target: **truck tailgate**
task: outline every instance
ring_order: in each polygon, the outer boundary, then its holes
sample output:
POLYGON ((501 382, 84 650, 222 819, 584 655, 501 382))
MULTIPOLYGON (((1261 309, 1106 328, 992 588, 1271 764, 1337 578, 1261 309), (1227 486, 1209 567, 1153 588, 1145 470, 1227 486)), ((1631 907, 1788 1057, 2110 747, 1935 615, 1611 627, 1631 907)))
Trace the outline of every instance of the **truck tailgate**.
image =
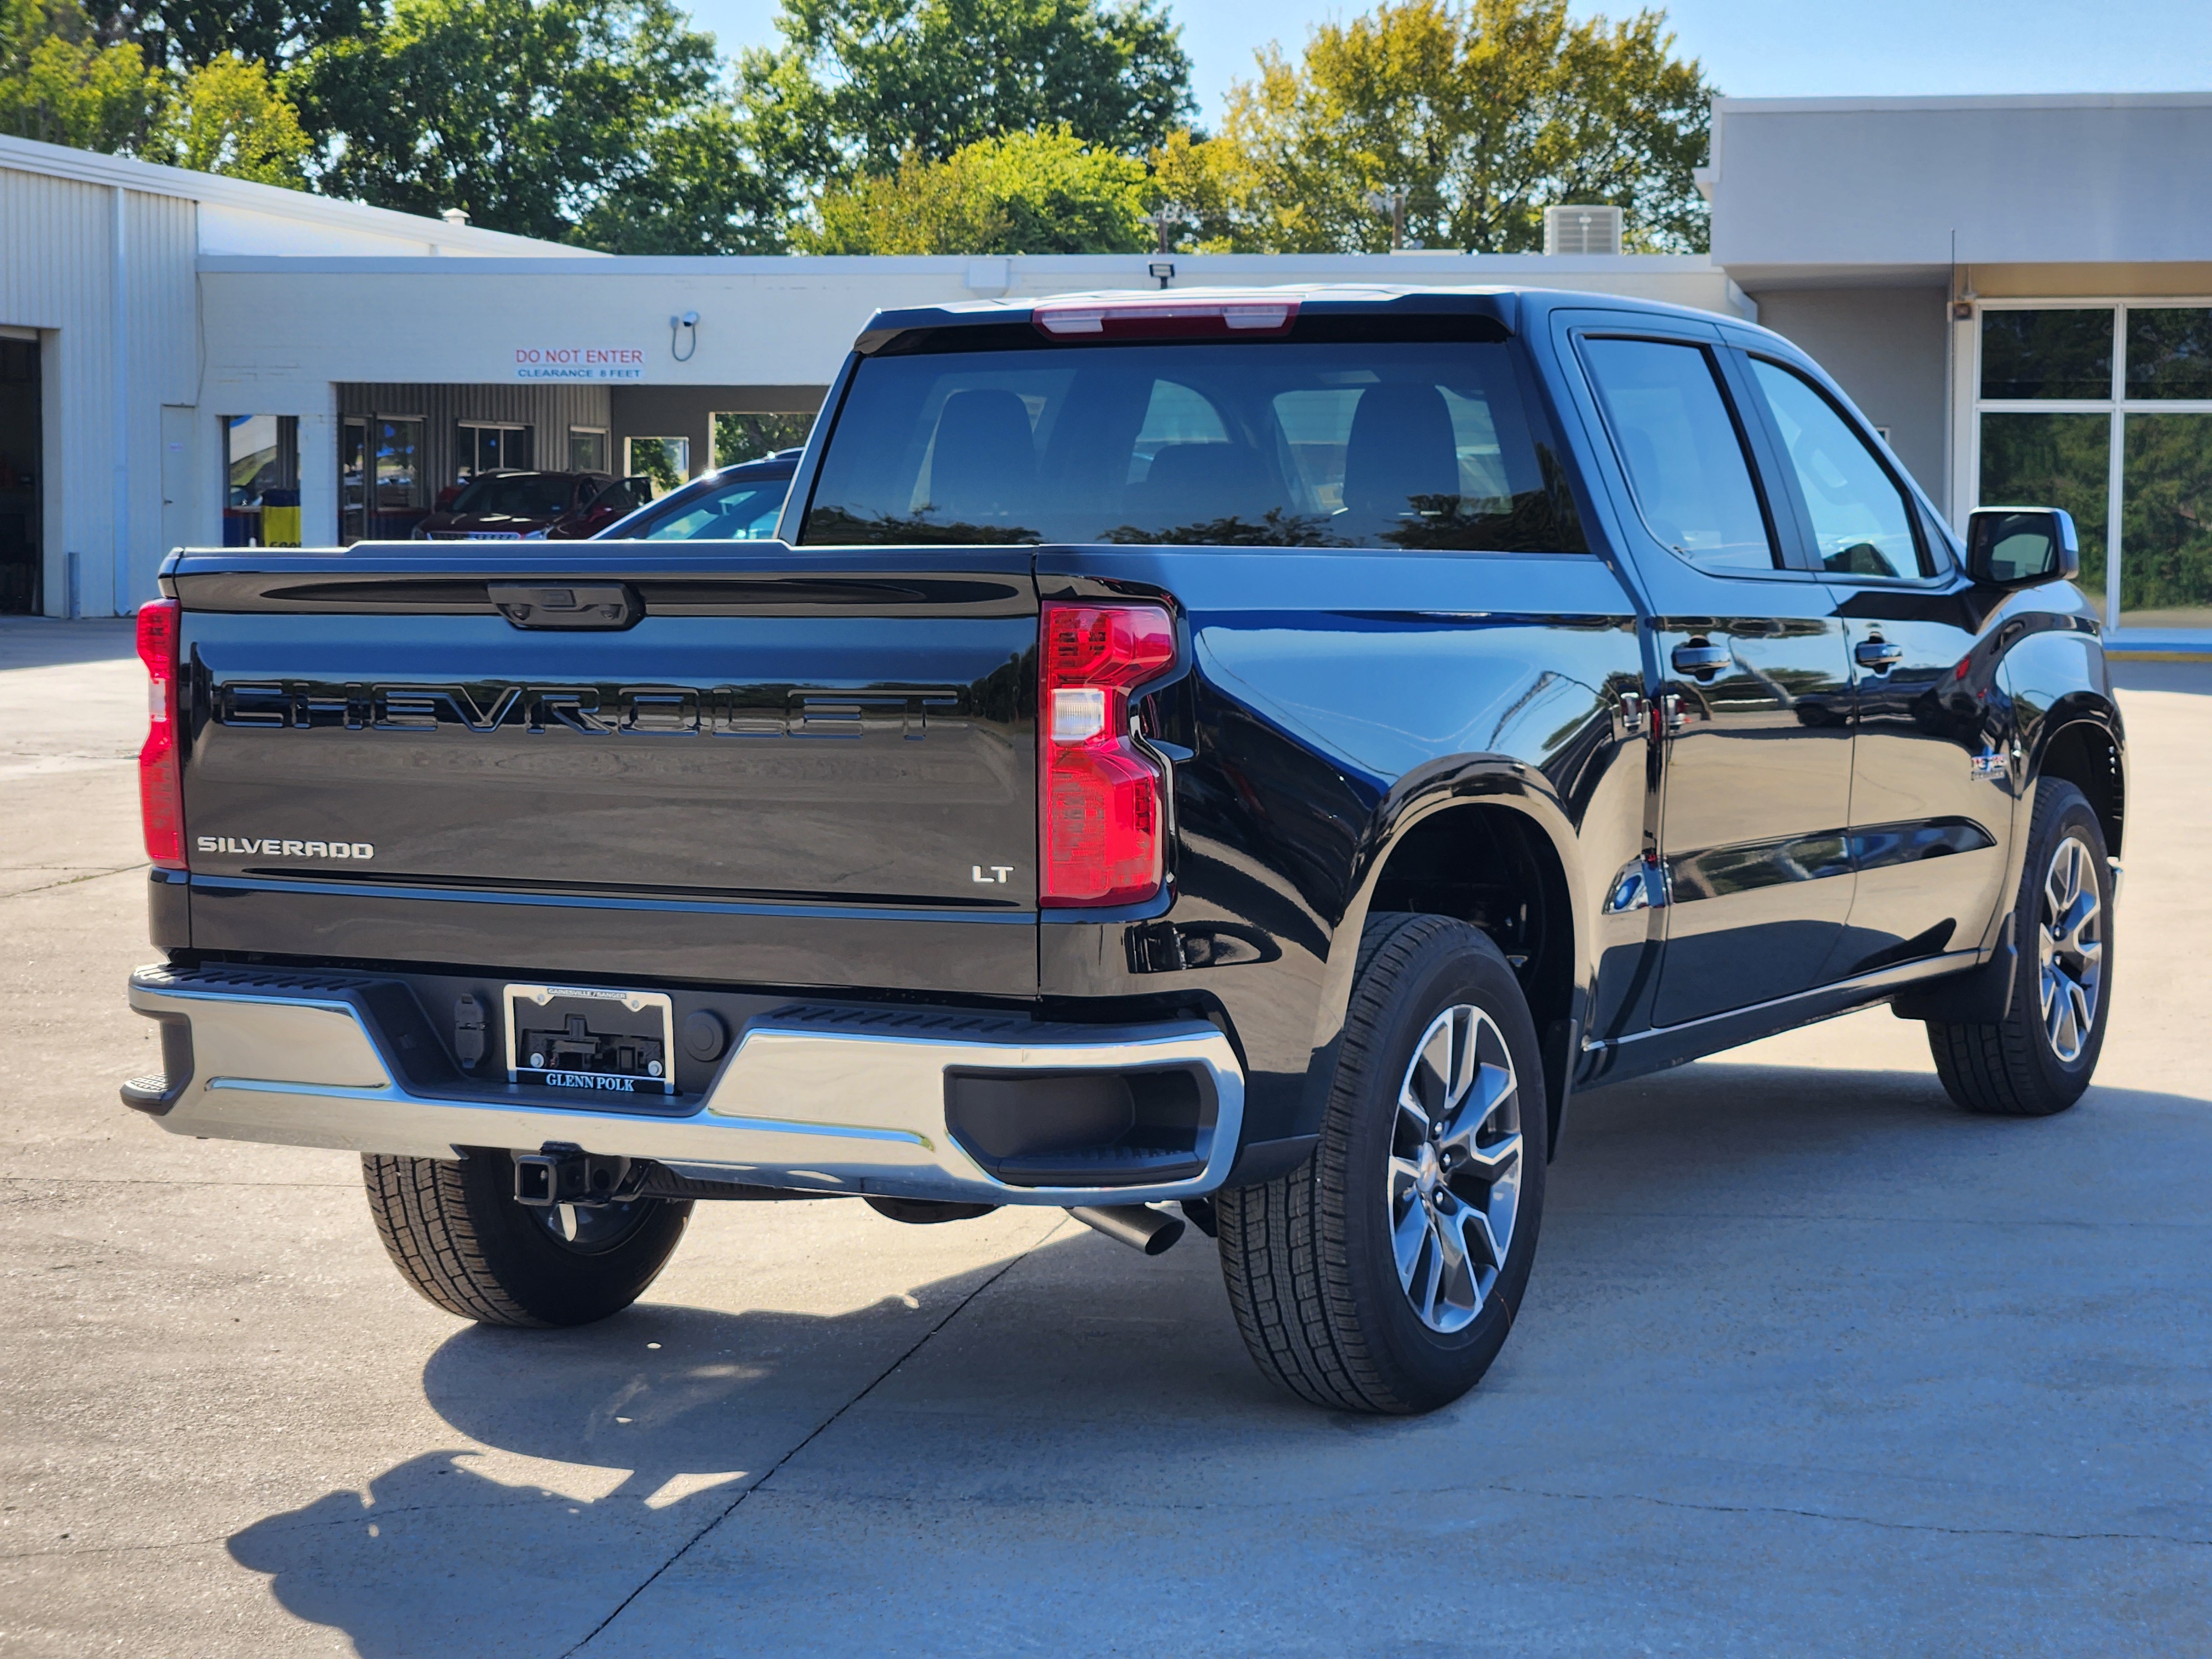
POLYGON ((343 555, 187 555, 176 568, 190 709, 184 781, 195 947, 445 960, 792 984, 884 983, 884 952, 863 942, 902 923, 943 929, 955 959, 930 972, 930 949, 904 928, 896 953, 934 988, 1035 992, 1036 832, 1033 659, 1038 609, 1027 549, 847 556, 821 568, 783 549, 641 558, 619 544, 488 555, 358 547, 343 555))

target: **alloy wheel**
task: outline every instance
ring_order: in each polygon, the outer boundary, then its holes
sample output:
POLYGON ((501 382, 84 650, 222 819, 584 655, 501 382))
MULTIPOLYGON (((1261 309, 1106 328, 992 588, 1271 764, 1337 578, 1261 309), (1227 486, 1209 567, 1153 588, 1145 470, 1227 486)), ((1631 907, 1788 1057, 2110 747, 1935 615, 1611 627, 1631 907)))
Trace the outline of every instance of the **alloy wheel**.
POLYGON ((1492 1292, 1510 1245, 1518 1199, 1523 1146, 1517 1078, 1510 1051, 1496 1023, 1480 1008, 1462 1003, 1437 1014, 1417 1044, 1399 1090, 1387 1178, 1388 1212, 1400 1282, 1415 1313, 1429 1329, 1449 1335, 1473 1322, 1492 1292))
POLYGON ((2094 852, 2080 836, 2069 834, 2058 841, 2044 880, 2039 943, 2040 1006, 2045 1036, 2057 1059, 2069 1065, 2078 1059, 2090 1039, 2099 1009, 2104 951, 2101 933, 2102 910, 2094 852))

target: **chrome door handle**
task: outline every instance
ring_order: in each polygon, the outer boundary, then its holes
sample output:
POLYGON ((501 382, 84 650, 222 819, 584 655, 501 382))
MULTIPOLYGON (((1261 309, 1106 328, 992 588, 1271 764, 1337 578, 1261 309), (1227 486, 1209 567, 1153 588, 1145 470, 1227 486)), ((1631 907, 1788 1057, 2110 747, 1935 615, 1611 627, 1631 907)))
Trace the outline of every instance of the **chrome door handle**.
POLYGON ((1901 660, 1905 653, 1902 647, 1891 644, 1879 638, 1873 638, 1860 643, 1855 649, 1855 659, 1861 666, 1885 672, 1901 660))
POLYGON ((1717 674, 1731 665, 1731 653, 1728 648, 1703 642, 1694 641, 1677 646, 1672 653, 1672 664, 1677 672, 1703 678, 1717 674))

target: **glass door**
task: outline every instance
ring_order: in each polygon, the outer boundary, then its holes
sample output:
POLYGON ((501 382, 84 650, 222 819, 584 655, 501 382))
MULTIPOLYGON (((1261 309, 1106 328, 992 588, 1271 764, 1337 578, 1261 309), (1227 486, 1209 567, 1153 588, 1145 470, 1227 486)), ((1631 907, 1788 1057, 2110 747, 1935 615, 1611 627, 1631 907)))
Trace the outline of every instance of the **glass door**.
POLYGON ((368 534, 377 539, 408 539, 427 513, 423 420, 380 416, 374 420, 374 441, 368 534))
POLYGON ((349 417, 341 421, 339 458, 340 489, 339 544, 347 546, 368 536, 368 422, 363 419, 349 417))

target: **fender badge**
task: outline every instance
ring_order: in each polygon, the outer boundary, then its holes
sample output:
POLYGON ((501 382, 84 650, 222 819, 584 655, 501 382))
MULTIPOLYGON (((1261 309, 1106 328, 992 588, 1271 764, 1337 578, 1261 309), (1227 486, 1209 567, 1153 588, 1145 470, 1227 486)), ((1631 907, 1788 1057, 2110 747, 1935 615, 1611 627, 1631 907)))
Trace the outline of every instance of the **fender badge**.
POLYGON ((1996 781, 2008 779, 2009 773, 2009 758, 2007 752, 1985 746, 1984 750, 1969 757, 1970 777, 1996 781))

